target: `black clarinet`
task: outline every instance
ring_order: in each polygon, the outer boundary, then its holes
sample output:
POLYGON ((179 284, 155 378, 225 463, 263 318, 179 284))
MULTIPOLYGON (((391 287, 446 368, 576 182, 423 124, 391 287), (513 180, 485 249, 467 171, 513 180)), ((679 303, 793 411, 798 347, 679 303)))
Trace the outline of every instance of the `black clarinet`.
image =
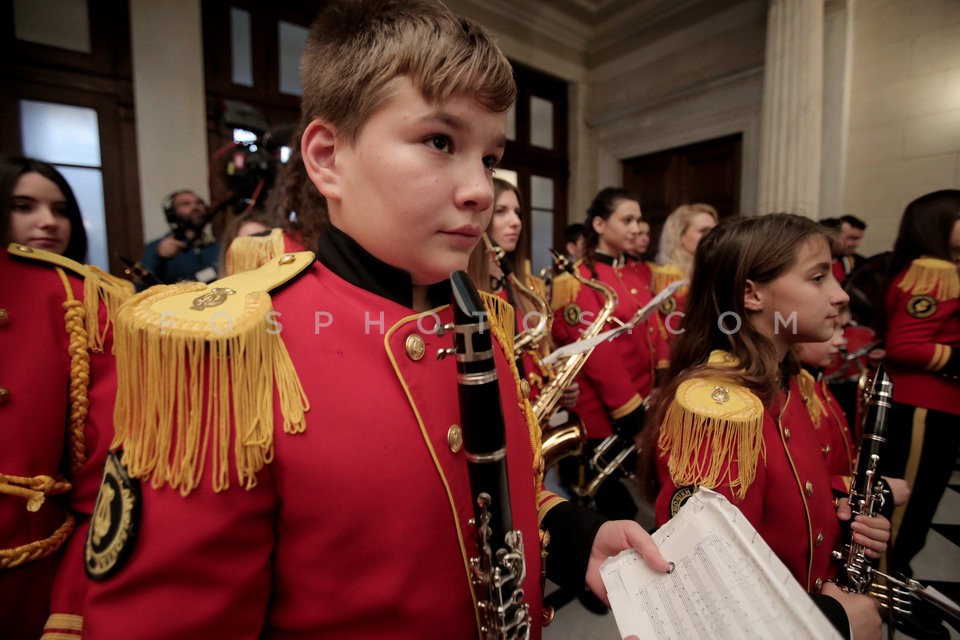
POLYGON ((451 277, 454 302, 454 335, 460 414, 474 510, 473 525, 478 554, 470 559, 474 588, 479 608, 482 638, 492 640, 529 639, 531 625, 529 605, 524 603, 523 583, 526 573, 522 534, 513 528, 506 455, 506 436, 488 315, 476 288, 465 272, 454 272, 451 277))
MULTIPOLYGON (((863 546, 852 541, 844 547, 844 553, 834 552, 836 558, 843 559, 847 589, 876 598, 881 609, 894 622, 905 615, 924 617, 928 625, 942 624, 944 618, 955 626, 960 623, 960 606, 936 590, 908 577, 896 577, 877 570, 865 555, 863 546), (929 604, 918 611, 917 603, 929 604)), ((853 517, 861 514, 872 517, 879 514, 884 501, 885 485, 881 476, 882 450, 885 444, 888 413, 892 407, 893 385, 881 364, 876 373, 868 394, 867 410, 862 427, 864 432, 850 489, 849 502, 853 517)))
MULTIPOLYGON (((883 504, 885 486, 881 476, 882 449, 886 441, 887 420, 892 404, 892 383, 881 364, 877 371, 870 389, 866 415, 862 426, 863 432, 849 494, 849 503, 852 513, 851 520, 858 515, 872 517, 878 515, 883 504)), ((865 554, 864 546, 851 540, 841 552, 834 552, 835 557, 843 559, 848 589, 862 594, 867 592, 876 574, 875 569, 865 554)))

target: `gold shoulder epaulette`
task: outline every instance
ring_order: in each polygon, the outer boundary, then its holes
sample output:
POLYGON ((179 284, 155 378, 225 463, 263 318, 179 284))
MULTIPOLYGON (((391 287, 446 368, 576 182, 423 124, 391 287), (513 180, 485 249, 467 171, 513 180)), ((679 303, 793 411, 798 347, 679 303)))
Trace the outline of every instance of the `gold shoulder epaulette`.
MULTIPOLYGON (((84 296, 83 305, 87 344, 90 349, 98 352, 102 350, 103 343, 110 324, 115 317, 122 303, 133 296, 134 290, 133 283, 107 273, 95 266, 85 265, 58 254, 15 243, 8 246, 9 255, 24 260, 44 264, 60 270, 66 270, 83 279, 84 283, 84 296), (107 312, 107 318, 103 327, 99 327, 99 305, 102 300, 107 312)), ((72 297, 72 292, 67 293, 72 297)))
POLYGON ((285 254, 253 271, 239 273, 206 285, 197 282, 154 287, 139 294, 122 307, 116 321, 115 334, 118 386, 115 414, 116 435, 112 447, 122 447, 124 461, 131 477, 150 478, 154 488, 167 484, 186 495, 199 484, 207 455, 212 458, 212 487, 216 492, 228 488, 231 463, 235 464, 239 483, 248 489, 256 484, 255 473, 273 458, 274 388, 278 390, 285 433, 298 433, 305 428, 304 412, 310 407, 281 338, 269 292, 303 272, 315 259, 311 252, 285 254))
POLYGON ((225 272, 229 275, 258 268, 270 260, 283 255, 285 251, 284 234, 282 229, 274 228, 266 235, 243 236, 235 238, 228 248, 225 257, 225 272))
POLYGON ((683 273, 678 267, 671 265, 661 265, 651 264, 652 277, 652 281, 651 285, 653 289, 654 294, 661 292, 670 284, 679 280, 683 279, 683 273))
POLYGON ((804 403, 815 427, 819 428, 827 411, 820 397, 816 392, 816 381, 813 375, 805 369, 801 369, 798 375, 798 386, 804 403))
POLYGON ((945 260, 934 258, 918 258, 913 261, 898 286, 902 291, 915 295, 928 295, 939 301, 945 301, 957 298, 960 294, 960 276, 954 263, 945 260))
POLYGON ((555 277, 552 282, 552 288, 550 301, 552 309, 559 310, 576 301, 582 285, 577 279, 568 273, 564 272, 555 277))
POLYGON ((674 398, 663 419, 658 444, 664 454, 670 453, 668 465, 672 480, 677 486, 698 485, 714 488, 726 481, 736 499, 742 499, 755 478, 757 465, 765 453, 762 434, 764 409, 760 399, 747 388, 733 384, 728 379, 708 378, 693 378, 680 384, 674 398), (735 478, 732 472, 733 467, 739 470, 735 478), (704 457, 705 450, 710 457, 704 457))

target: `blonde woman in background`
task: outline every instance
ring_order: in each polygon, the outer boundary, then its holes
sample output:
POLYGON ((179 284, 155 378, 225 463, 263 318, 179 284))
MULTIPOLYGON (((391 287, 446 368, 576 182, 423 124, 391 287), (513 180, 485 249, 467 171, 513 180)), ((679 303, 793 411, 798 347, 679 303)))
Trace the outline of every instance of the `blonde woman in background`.
MULTIPOLYGON (((674 282, 681 279, 689 281, 693 271, 694 255, 701 238, 718 223, 718 212, 712 205, 701 203, 679 205, 667 218, 660 237, 659 248, 653 273, 652 286, 655 295, 674 282)), ((668 342, 673 339, 681 327, 682 312, 685 306, 687 287, 685 286, 661 305, 660 310, 668 342)))

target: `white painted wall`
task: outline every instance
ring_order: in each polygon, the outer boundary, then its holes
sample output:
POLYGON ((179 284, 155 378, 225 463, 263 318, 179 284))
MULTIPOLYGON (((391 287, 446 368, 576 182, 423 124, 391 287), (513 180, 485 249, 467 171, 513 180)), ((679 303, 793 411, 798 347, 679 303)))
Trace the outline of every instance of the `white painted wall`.
POLYGON ((869 222, 860 253, 868 255, 892 248, 902 212, 911 199, 935 190, 960 187, 960 2, 954 0, 859 0, 855 2, 851 97, 844 209, 869 222))
POLYGON ((167 194, 176 189, 190 189, 209 200, 207 169, 208 160, 200 0, 130 0, 134 97, 144 240, 148 241, 169 231, 160 204, 167 194))

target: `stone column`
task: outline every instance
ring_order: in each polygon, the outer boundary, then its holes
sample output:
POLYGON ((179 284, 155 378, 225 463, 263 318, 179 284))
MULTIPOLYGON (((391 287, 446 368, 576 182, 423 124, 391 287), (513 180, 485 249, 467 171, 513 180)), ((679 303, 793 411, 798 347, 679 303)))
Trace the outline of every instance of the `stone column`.
POLYGON ((815 219, 819 217, 822 134, 824 13, 822 0, 770 0, 766 44, 759 175, 758 213, 784 211, 802 214, 815 219))

